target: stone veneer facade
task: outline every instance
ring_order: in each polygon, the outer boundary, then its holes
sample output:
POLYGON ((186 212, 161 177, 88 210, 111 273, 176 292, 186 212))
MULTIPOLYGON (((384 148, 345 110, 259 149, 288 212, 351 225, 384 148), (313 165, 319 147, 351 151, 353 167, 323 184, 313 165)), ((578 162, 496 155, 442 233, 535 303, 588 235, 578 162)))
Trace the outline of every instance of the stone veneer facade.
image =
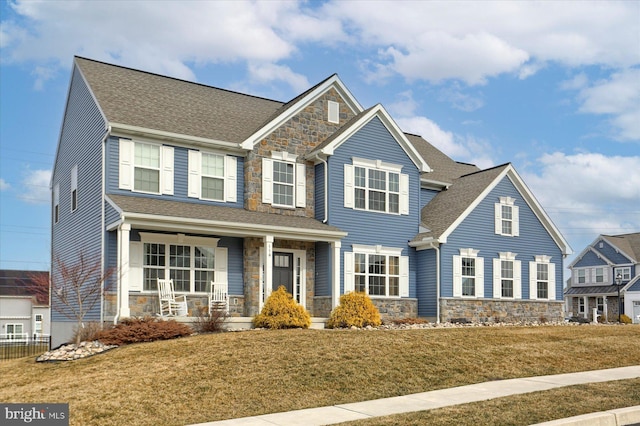
POLYGON ((508 322, 531 321, 563 321, 563 302, 557 301, 510 301, 493 299, 475 300, 469 300, 453 298, 442 298, 440 302, 440 316, 442 322, 468 321, 473 322, 508 322))
MULTIPOLYGON (((150 293, 146 294, 140 293, 131 293, 129 296, 130 316, 134 317, 155 316, 159 314, 159 303, 157 295, 150 293)), ((208 306, 208 297, 199 295, 187 295, 188 316, 197 317, 199 312, 205 313, 208 306)), ((236 317, 244 316, 244 296, 238 295, 229 295, 229 316, 236 317)), ((105 316, 107 320, 112 319, 116 314, 116 293, 107 293, 105 296, 105 316)))
MULTIPOLYGON (((612 297, 607 297, 606 300, 607 310, 606 308, 607 316, 606 321, 610 322, 614 322, 618 320, 618 315, 619 305, 617 295, 612 297)), ((593 321, 593 308, 597 308, 597 297, 591 296, 587 296, 587 302, 585 307, 586 313, 586 318, 593 321)), ((579 312, 579 299, 582 299, 582 296, 572 296, 571 307, 570 312, 572 316, 581 317, 585 317, 585 312, 579 312)), ((604 315, 604 312, 598 311, 598 315, 604 315)))

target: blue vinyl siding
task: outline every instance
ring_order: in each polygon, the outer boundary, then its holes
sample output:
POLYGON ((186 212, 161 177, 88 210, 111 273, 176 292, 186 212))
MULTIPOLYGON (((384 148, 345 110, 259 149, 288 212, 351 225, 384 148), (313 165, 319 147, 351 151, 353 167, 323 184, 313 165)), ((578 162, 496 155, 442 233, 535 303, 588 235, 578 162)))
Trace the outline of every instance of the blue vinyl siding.
POLYGON ((161 195, 147 194, 131 191, 119 189, 119 138, 115 137, 109 137, 107 144, 106 152, 107 162, 106 192, 114 194, 147 197, 163 199, 174 201, 210 204, 227 207, 244 208, 244 157, 236 157, 237 161, 236 180, 236 203, 224 202, 218 202, 188 197, 188 149, 183 147, 174 147, 174 195, 161 195))
POLYGON ((104 225, 106 226, 115 222, 119 220, 120 219, 120 215, 116 209, 114 209, 110 203, 105 201, 105 221, 104 225))
MULTIPOLYGON (((341 282, 344 269, 344 252, 352 252, 352 244, 371 245, 381 245, 386 247, 403 248, 402 255, 409 256, 409 297, 416 297, 416 263, 415 252, 407 243, 417 234, 420 216, 419 201, 419 173, 416 166, 378 118, 374 118, 355 134, 342 144, 329 159, 330 190, 329 195, 329 223, 349 233, 342 241, 341 254, 341 282), (402 173, 409 175, 409 215, 398 215, 356 210, 344 207, 344 164, 352 164, 353 157, 382 161, 403 166, 402 173)), ((340 293, 344 291, 343 285, 340 293)))
POLYGON ((556 300, 562 300, 563 276, 563 257, 560 249, 555 243, 542 224, 509 179, 505 177, 479 204, 449 237, 441 252, 441 282, 442 288, 441 297, 453 297, 452 275, 453 271, 453 255, 459 255, 459 248, 472 248, 479 251, 478 256, 484 258, 484 288, 485 298, 491 298, 493 293, 493 259, 498 257, 500 252, 509 252, 517 253, 516 259, 521 261, 522 299, 529 299, 529 261, 535 261, 535 255, 544 255, 551 256, 551 262, 555 264, 556 272, 556 300), (496 235, 494 224, 494 205, 501 196, 509 196, 515 199, 515 205, 519 206, 519 237, 514 237, 496 235))
MULTIPOLYGON (((100 262, 102 246, 102 218, 100 214, 102 210, 102 142, 106 129, 106 124, 91 94, 79 72, 74 68, 65 111, 52 180, 53 185, 59 184, 59 222, 52 225, 52 259, 58 258, 67 265, 74 265, 81 253, 92 262, 100 262), (77 184, 78 209, 71 212, 71 171, 74 165, 78 165, 77 184)), ((57 300, 53 297, 52 322, 71 320, 59 312, 65 307, 55 305, 57 300)), ((84 317, 85 321, 100 320, 101 303, 97 303, 84 317)), ((56 262, 52 260, 52 276, 56 281, 61 279, 56 266, 56 262)))
POLYGON ((328 243, 319 242, 315 244, 315 296, 331 296, 331 279, 330 275, 331 267, 331 249, 328 243))
POLYGON ((437 296, 436 249, 418 251, 416 255, 417 265, 417 287, 418 309, 418 316, 423 317, 436 317, 437 313, 437 296))
POLYGON ((244 251, 243 240, 242 238, 223 237, 219 242, 219 247, 228 247, 228 263, 227 268, 229 289, 228 290, 230 295, 244 295, 243 262, 244 251))
POLYGON ((627 291, 640 292, 640 280, 639 278, 627 291))
POLYGON ((589 251, 572 267, 577 268, 596 266, 606 266, 607 262, 592 251, 589 251))
POLYGON ((599 252, 605 257, 615 264, 629 264, 634 262, 625 256, 614 247, 604 240, 600 240, 599 242, 594 245, 594 249, 599 252), (600 243, 604 246, 600 249, 600 243))
POLYGON ((430 202, 439 192, 439 191, 432 190, 426 189, 421 189, 420 192, 420 210, 430 202))

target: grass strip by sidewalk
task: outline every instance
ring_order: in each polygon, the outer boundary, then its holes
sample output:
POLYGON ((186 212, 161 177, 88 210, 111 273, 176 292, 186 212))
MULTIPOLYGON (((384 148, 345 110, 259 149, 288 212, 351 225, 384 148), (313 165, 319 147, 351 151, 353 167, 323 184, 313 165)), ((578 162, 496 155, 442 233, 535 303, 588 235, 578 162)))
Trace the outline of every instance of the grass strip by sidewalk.
POLYGON ((573 386, 473 403, 425 411, 369 419, 339 424, 343 426, 448 426, 450 425, 463 426, 498 425, 509 426, 528 425, 595 412, 640 405, 640 379, 633 379, 573 386))
POLYGON ((396 396, 493 380, 554 374, 640 364, 640 326, 586 326, 496 327, 412 330, 301 330, 259 331, 202 335, 175 340, 125 346, 91 358, 65 363, 35 363, 32 357, 0 363, 0 402, 69 402, 71 425, 180 425, 396 396))

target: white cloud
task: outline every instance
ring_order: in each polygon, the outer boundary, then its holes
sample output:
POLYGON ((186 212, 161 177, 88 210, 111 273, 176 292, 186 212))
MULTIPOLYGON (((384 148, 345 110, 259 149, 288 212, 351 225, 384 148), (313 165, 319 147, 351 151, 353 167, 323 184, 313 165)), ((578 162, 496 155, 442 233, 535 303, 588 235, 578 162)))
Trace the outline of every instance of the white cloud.
POLYGON ((575 250, 579 251, 599 234, 616 234, 640 231, 640 156, 607 156, 596 153, 581 153, 572 155, 557 152, 539 157, 536 162, 527 167, 528 172, 522 173, 523 178, 545 209, 568 239, 575 250))
POLYGON ((293 72, 289 67, 267 63, 261 64, 250 64, 249 68, 249 72, 251 80, 256 83, 262 85, 268 82, 273 82, 280 81, 288 83, 295 91, 299 93, 309 88, 310 84, 307 78, 303 75, 293 72))
POLYGON ((22 190, 18 197, 20 199, 25 202, 32 204, 45 204, 50 202, 50 194, 49 185, 51 177, 51 170, 28 170, 25 173, 24 177, 21 182, 22 190))
POLYGON ((0 178, 0 191, 10 190, 11 186, 8 182, 7 183, 4 179, 0 178))

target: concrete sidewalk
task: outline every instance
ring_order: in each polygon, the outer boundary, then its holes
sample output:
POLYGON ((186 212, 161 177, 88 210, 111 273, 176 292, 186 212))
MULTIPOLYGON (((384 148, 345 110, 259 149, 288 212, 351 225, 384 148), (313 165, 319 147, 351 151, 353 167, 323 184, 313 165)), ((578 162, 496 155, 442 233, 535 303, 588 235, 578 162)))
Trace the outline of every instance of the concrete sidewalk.
POLYGON ((520 394, 547 390, 567 386, 626 379, 640 378, 640 366, 632 366, 611 369, 545 376, 494 381, 402 396, 354 403, 269 414, 197 424, 192 426, 306 426, 325 425, 389 415, 427 410, 520 394))

